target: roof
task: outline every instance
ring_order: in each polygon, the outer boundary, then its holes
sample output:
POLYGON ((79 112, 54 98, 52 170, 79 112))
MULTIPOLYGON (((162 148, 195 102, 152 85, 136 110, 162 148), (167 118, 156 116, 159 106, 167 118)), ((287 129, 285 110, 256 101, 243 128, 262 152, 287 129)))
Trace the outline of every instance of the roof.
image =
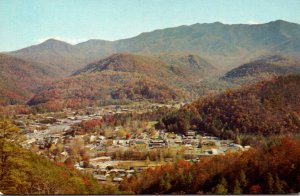
POLYGON ((127 170, 123 169, 112 169, 108 172, 125 172, 127 170))
POLYGON ((91 161, 104 160, 111 159, 111 157, 109 156, 102 156, 92 159, 91 160, 91 161))
POLYGON ((95 175, 94 178, 96 178, 98 180, 106 181, 107 179, 106 180, 107 176, 103 175, 95 175))
POLYGON ((114 182, 119 182, 123 181, 123 178, 116 177, 114 178, 113 179, 114 182))

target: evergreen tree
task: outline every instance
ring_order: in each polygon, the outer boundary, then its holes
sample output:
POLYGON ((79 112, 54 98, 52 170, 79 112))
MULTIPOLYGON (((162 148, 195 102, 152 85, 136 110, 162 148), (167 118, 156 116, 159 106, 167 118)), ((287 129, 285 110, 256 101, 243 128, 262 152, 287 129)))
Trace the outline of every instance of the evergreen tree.
POLYGON ((227 194, 228 192, 228 185, 226 180, 223 176, 222 178, 217 186, 214 188, 213 193, 216 194, 227 194))
POLYGON ((277 174, 276 174, 275 178, 274 189, 274 193, 279 194, 285 193, 284 192, 283 187, 283 183, 282 182, 279 178, 277 174))
POLYGON ((244 170, 241 170, 239 178, 239 181, 242 189, 245 189, 243 188, 247 187, 248 183, 248 181, 244 170))
POLYGON ((160 186, 160 191, 163 192, 167 192, 172 186, 170 182, 170 178, 168 173, 163 177, 161 178, 159 186, 160 186))
POLYGON ((242 192, 241 186, 239 180, 236 179, 235 182, 233 193, 234 194, 242 194, 243 190, 242 192))
POLYGON ((159 151, 159 156, 160 162, 164 162, 164 158, 162 150, 159 151))
POLYGON ((273 177, 271 173, 269 173, 268 172, 267 177, 266 184, 267 182, 266 187, 266 193, 270 194, 274 193, 274 181, 273 177))
POLYGON ((150 164, 150 160, 149 155, 147 156, 145 161, 146 165, 149 165, 150 164))
POLYGON ((239 135, 237 135, 235 139, 235 143, 237 144, 241 144, 241 140, 239 135))

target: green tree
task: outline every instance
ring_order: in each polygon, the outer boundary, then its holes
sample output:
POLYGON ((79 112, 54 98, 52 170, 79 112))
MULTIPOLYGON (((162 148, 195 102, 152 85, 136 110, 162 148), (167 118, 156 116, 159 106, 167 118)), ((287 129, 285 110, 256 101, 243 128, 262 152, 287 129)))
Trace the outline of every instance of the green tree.
POLYGON ((0 120, 0 170, 1 174, 0 187, 0 191, 5 194, 108 194, 112 194, 117 192, 105 192, 108 191, 98 184, 98 182, 89 175, 81 173, 73 169, 69 169, 61 164, 50 162, 47 158, 42 157, 22 148, 18 144, 19 139, 18 130, 9 120, 0 120))
POLYGON ((164 155, 162 150, 159 150, 159 160, 160 162, 164 162, 164 155))
POLYGON ((145 162, 147 166, 151 163, 150 162, 149 154, 146 158, 145 162))
POLYGON ((248 181, 244 170, 242 170, 240 171, 239 180, 242 190, 243 189, 246 187, 247 187, 248 183, 248 181))
POLYGON ((227 194, 228 192, 228 185, 226 179, 223 177, 222 177, 218 185, 214 188, 213 193, 216 194, 227 194))
POLYGON ((282 182, 279 178, 277 174, 276 174, 275 178, 274 189, 274 193, 279 194, 285 193, 284 192, 283 187, 283 183, 282 182))
POLYGON ((238 134, 235 139, 235 143, 237 144, 241 144, 242 143, 241 140, 240 136, 238 134))
POLYGON ((236 178, 235 183, 233 191, 233 194, 242 194, 242 191, 241 186, 239 180, 237 180, 236 178))
POLYGON ((13 184, 13 180, 11 177, 12 173, 12 169, 17 163, 18 162, 14 159, 19 155, 19 151, 16 151, 11 144, 12 143, 18 144, 19 140, 19 130, 16 126, 12 124, 10 120, 5 119, 1 119, 3 120, 0 120, 0 187, 6 187, 8 190, 16 188, 12 187, 14 183, 13 184))
POLYGON ((169 191, 172 186, 170 182, 170 177, 168 173, 162 178, 161 178, 160 182, 160 186, 159 184, 161 192, 165 192, 169 191))

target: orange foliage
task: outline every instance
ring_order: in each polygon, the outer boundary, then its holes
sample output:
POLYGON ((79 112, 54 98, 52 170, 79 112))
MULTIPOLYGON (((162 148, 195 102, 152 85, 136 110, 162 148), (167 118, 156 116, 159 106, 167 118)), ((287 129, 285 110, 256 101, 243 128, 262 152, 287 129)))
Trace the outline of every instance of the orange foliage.
POLYGON ((280 143, 267 148, 253 149, 247 151, 243 153, 234 153, 224 156, 219 156, 203 158, 198 162, 193 164, 182 160, 174 164, 167 164, 162 166, 147 170, 141 174, 135 177, 127 179, 121 183, 120 188, 123 190, 130 191, 139 194, 151 194, 156 193, 160 194, 171 193, 187 193, 191 194, 198 193, 217 193, 215 188, 224 178, 227 183, 226 188, 228 193, 233 193, 238 187, 244 193, 265 193, 270 193, 268 187, 272 186, 273 193, 285 193, 300 192, 300 186, 299 169, 300 167, 300 143, 288 138, 282 138, 280 143), (273 178, 273 181, 267 181, 267 174, 273 178), (235 184, 237 180, 239 183, 235 184))

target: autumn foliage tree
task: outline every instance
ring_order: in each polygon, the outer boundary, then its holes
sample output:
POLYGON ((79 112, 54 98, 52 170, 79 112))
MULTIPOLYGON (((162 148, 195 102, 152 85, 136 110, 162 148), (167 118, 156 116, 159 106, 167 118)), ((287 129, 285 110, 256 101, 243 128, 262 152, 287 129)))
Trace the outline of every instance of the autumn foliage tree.
MULTIPOLYGON (((70 165, 67 168, 64 164, 51 162, 46 158, 35 154, 28 150, 24 149, 18 145, 18 129, 8 120, 0 120, 0 192, 7 194, 115 194, 120 192, 114 187, 110 186, 100 185, 91 175, 82 173, 76 170, 70 165)), ((70 159, 67 163, 67 164, 72 164, 70 159)))
POLYGON ((225 139, 229 138, 241 142, 239 136, 245 134, 268 136, 276 134, 296 133, 300 133, 300 123, 299 119, 300 107, 300 75, 291 75, 289 76, 281 76, 268 81, 261 82, 236 90, 229 90, 221 94, 199 99, 191 104, 180 109, 180 110, 167 115, 161 119, 166 129, 173 132, 181 133, 185 133, 187 128, 193 127, 200 132, 207 132, 212 135, 220 137, 225 139))
POLYGON ((300 190, 300 160, 299 156, 300 150, 300 143, 291 138, 282 138, 279 143, 268 147, 263 147, 256 149, 252 149, 245 152, 209 157, 201 158, 199 162, 192 163, 182 160, 172 164, 168 164, 158 167, 149 169, 139 175, 127 179, 121 183, 120 188, 129 192, 140 194, 170 194, 174 193, 181 194, 196 194, 194 193, 211 194, 267 194, 298 193, 300 190))

